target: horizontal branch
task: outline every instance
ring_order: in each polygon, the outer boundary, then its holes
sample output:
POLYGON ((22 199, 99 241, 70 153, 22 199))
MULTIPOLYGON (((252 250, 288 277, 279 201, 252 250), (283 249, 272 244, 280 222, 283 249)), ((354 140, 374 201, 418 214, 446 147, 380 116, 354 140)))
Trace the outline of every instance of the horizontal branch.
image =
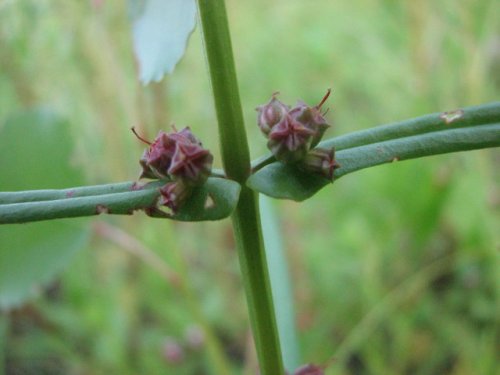
MULTIPOLYGON (((450 129, 380 142, 341 150, 336 153, 336 159, 341 167, 336 169, 334 175, 335 180, 347 174, 366 168, 386 163, 440 154, 500 146, 500 123, 456 129, 450 129)), ((276 162, 266 166, 251 176, 247 182, 248 186, 253 189, 269 196, 280 199, 290 199, 298 201, 302 201, 310 197, 330 182, 320 175, 308 173, 292 165, 276 162)))
MULTIPOLYGON (((322 141, 317 147, 329 148, 334 147, 338 151, 369 144, 400 138, 446 130, 478 126, 500 122, 500 101, 491 103, 459 109, 447 112, 440 112, 426 115, 406 120, 354 132, 322 141)), ((254 172, 275 161, 274 155, 266 155, 257 159, 252 162, 252 169, 254 172)))

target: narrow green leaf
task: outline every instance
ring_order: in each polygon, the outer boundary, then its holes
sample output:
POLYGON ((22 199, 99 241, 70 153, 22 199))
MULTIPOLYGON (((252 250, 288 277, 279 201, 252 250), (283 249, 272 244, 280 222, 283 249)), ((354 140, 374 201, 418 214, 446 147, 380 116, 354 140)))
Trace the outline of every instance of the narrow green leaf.
POLYGON ((366 168, 382 164, 422 157, 454 152, 473 150, 500 146, 500 123, 494 124, 463 128, 454 129, 391 140, 348 149, 340 151, 337 156, 341 167, 335 173, 335 178, 366 168))
POLYGON ((337 151, 358 146, 394 139, 441 131, 477 126, 481 126, 485 124, 496 123, 500 122, 500 102, 495 102, 463 108, 445 112, 440 112, 426 115, 386 125, 379 126, 351 133, 323 141, 317 146, 328 148, 334 146, 337 151))
POLYGON ((133 33, 134 49, 139 62, 140 79, 145 85, 151 81, 160 81, 165 73, 171 73, 178 62, 184 54, 188 38, 195 26, 196 16, 195 0, 129 0, 129 7, 133 22, 133 33))
MULTIPOLYGON (((335 180, 345 175, 365 168, 387 163, 421 157, 453 152, 500 146, 500 123, 462 128, 457 128, 385 141, 342 150, 336 153, 336 158, 341 167, 335 171, 335 180)), ((247 186, 266 195, 280 199, 289 199, 297 201, 302 201, 312 196, 323 187, 327 185, 329 181, 319 176, 301 171, 294 166, 287 165, 276 162, 264 167, 251 176, 247 182, 247 186)))
POLYGON ((174 215, 155 208, 159 193, 159 187, 163 185, 165 181, 158 181, 150 182, 139 189, 137 184, 132 182, 66 189, 59 191, 55 190, 15 192, 11 193, 5 192, 0 195, 0 217, 0 224, 11 224, 63 218, 90 216, 102 214, 114 214, 129 215, 138 210, 145 210, 152 216, 184 221, 220 220, 230 215, 237 204, 240 187, 236 182, 220 178, 212 177, 202 186, 194 190, 192 195, 180 210, 174 215), (44 200, 34 201, 31 194, 44 200), (27 201, 18 201, 23 197, 27 201), (14 201, 17 203, 8 203, 14 201))
MULTIPOLYGON (((0 190, 15 190, 33 188, 61 187, 84 183, 81 171, 69 163, 72 158, 73 145, 70 133, 70 124, 48 109, 35 109, 13 115, 0 127, 0 154, 5 162, 0 162, 0 190)), ((89 237, 88 226, 81 222, 40 223, 18 226, 0 226, 0 310, 10 308, 22 303, 39 292, 41 285, 48 282, 69 263, 75 253, 85 245, 89 237)))
POLYGON ((42 201, 81 197, 108 194, 131 191, 137 184, 137 182, 124 182, 122 183, 118 183, 92 186, 88 186, 64 189, 29 190, 18 191, 14 192, 0 192, 0 204, 5 204, 42 201))

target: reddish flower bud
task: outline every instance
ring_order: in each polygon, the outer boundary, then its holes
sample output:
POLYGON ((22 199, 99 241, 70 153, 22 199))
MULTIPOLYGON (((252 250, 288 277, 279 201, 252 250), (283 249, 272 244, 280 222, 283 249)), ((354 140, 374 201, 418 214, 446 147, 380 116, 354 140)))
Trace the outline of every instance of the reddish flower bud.
POLYGON ((320 174, 329 180, 333 181, 335 168, 336 169, 340 168, 340 165, 336 162, 335 157, 335 153, 334 148, 329 149, 315 148, 317 149, 310 150, 302 161, 300 165, 302 169, 312 172, 320 174))
POLYGON ((323 136, 326 130, 329 126, 324 117, 325 113, 321 113, 321 108, 329 96, 331 91, 329 89, 318 105, 311 107, 300 101, 292 109, 275 98, 277 94, 273 94, 272 98, 268 103, 257 108, 258 114, 258 124, 260 129, 268 137, 268 147, 279 161, 289 163, 293 163, 303 159, 306 155, 309 149, 317 145, 323 136))
POLYGON ((169 135, 162 131, 160 131, 154 141, 150 142, 141 137, 136 133, 134 127, 132 130, 138 139, 149 145, 149 148, 145 150, 140 160, 143 171, 140 177, 153 178, 164 178, 168 177, 167 171, 170 166, 171 160, 175 150, 175 141, 170 138, 169 135))
POLYGON ((304 158, 310 146, 312 137, 315 133, 311 129, 296 121, 287 114, 283 118, 277 125, 275 125, 269 134, 268 139, 268 147, 278 160, 288 163, 296 162, 304 158))
POLYGON ((325 132, 330 126, 326 121, 324 117, 325 113, 321 113, 321 108, 328 98, 331 92, 330 88, 317 106, 311 107, 307 105, 302 101, 298 101, 295 107, 291 109, 289 113, 292 118, 314 131, 314 135, 311 143, 311 147, 315 147, 319 142, 323 136, 325 132))
POLYGON ((281 121, 286 114, 290 108, 276 98, 278 93, 273 93, 271 100, 267 104, 259 106, 256 109, 258 113, 258 125, 262 132, 266 135, 268 135, 272 128, 281 121))
POLYGON ((157 205, 168 207, 175 214, 178 210, 191 194, 191 188, 187 186, 181 181, 176 181, 174 182, 170 182, 166 184, 159 189, 161 195, 157 205))
POLYGON ((201 146, 201 142, 194 136, 188 127, 178 131, 176 130, 171 133, 160 132, 152 143, 142 138, 132 129, 138 138, 149 145, 149 148, 145 151, 140 160, 141 165, 143 170, 141 176, 147 178, 172 178, 178 180, 182 180, 189 185, 199 185, 205 182, 210 173, 213 159, 213 157, 209 151, 201 146))
POLYGON ((199 144, 179 141, 176 144, 175 152, 172 158, 168 173, 170 175, 175 179, 179 179, 191 186, 200 185, 204 183, 210 174, 213 160, 213 157, 209 151, 203 148, 199 144))
POLYGON ((139 175, 139 179, 146 178, 153 179, 158 178, 151 168, 149 164, 148 163, 149 155, 149 151, 150 150, 146 149, 140 159, 139 162, 142 168, 142 171, 140 177, 139 175))

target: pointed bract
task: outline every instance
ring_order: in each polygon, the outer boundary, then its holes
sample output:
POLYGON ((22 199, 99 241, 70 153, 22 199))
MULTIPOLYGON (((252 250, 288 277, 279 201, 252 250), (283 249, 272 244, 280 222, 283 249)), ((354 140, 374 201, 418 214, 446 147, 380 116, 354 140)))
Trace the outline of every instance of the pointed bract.
POLYGON ((190 195, 191 193, 191 188, 187 186, 181 181, 176 181, 174 182, 170 182, 166 184, 159 189, 161 195, 157 205, 161 206, 165 206, 171 209, 172 213, 176 213, 178 210, 190 195))
POLYGON ((310 150, 300 164, 301 169, 311 172, 319 174, 331 181, 333 181, 335 168, 336 169, 340 168, 340 165, 336 162, 335 157, 335 153, 334 148, 329 149, 318 148, 310 150))
POLYGON ((200 185, 204 183, 210 174, 213 158, 210 152, 197 144, 189 143, 177 142, 176 147, 168 173, 173 179, 181 179, 187 184, 192 186, 196 185, 200 185))
POLYGON ((256 109, 258 113, 258 125, 262 132, 266 135, 268 135, 272 128, 282 120, 289 110, 289 107, 277 99, 276 97, 278 93, 275 93, 267 104, 259 106, 256 109))

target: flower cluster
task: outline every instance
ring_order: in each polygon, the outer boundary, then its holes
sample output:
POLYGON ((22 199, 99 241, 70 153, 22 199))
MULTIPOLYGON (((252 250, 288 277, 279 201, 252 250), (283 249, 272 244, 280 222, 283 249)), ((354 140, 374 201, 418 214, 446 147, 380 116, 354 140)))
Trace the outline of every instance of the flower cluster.
POLYGON ((277 93, 273 94, 268 103, 257 107, 258 116, 257 121, 259 127, 268 140, 267 146, 278 160, 285 163, 296 163, 300 168, 322 175, 328 179, 333 181, 333 173, 335 169, 340 167, 335 160, 333 149, 314 148, 320 141, 329 125, 324 118, 326 112, 322 113, 321 108, 330 94, 330 89, 318 105, 312 107, 299 100, 293 109, 277 99, 277 93))
POLYGON ((160 189, 161 197, 158 205, 166 206, 175 213, 191 194, 193 187, 202 185, 207 179, 211 172, 213 157, 209 150, 203 148, 201 143, 192 133, 189 126, 178 132, 174 126, 174 131, 170 133, 160 131, 153 142, 149 142, 141 137, 132 129, 137 137, 149 146, 144 152, 140 160, 142 171, 140 178, 163 179, 170 180, 160 189))

